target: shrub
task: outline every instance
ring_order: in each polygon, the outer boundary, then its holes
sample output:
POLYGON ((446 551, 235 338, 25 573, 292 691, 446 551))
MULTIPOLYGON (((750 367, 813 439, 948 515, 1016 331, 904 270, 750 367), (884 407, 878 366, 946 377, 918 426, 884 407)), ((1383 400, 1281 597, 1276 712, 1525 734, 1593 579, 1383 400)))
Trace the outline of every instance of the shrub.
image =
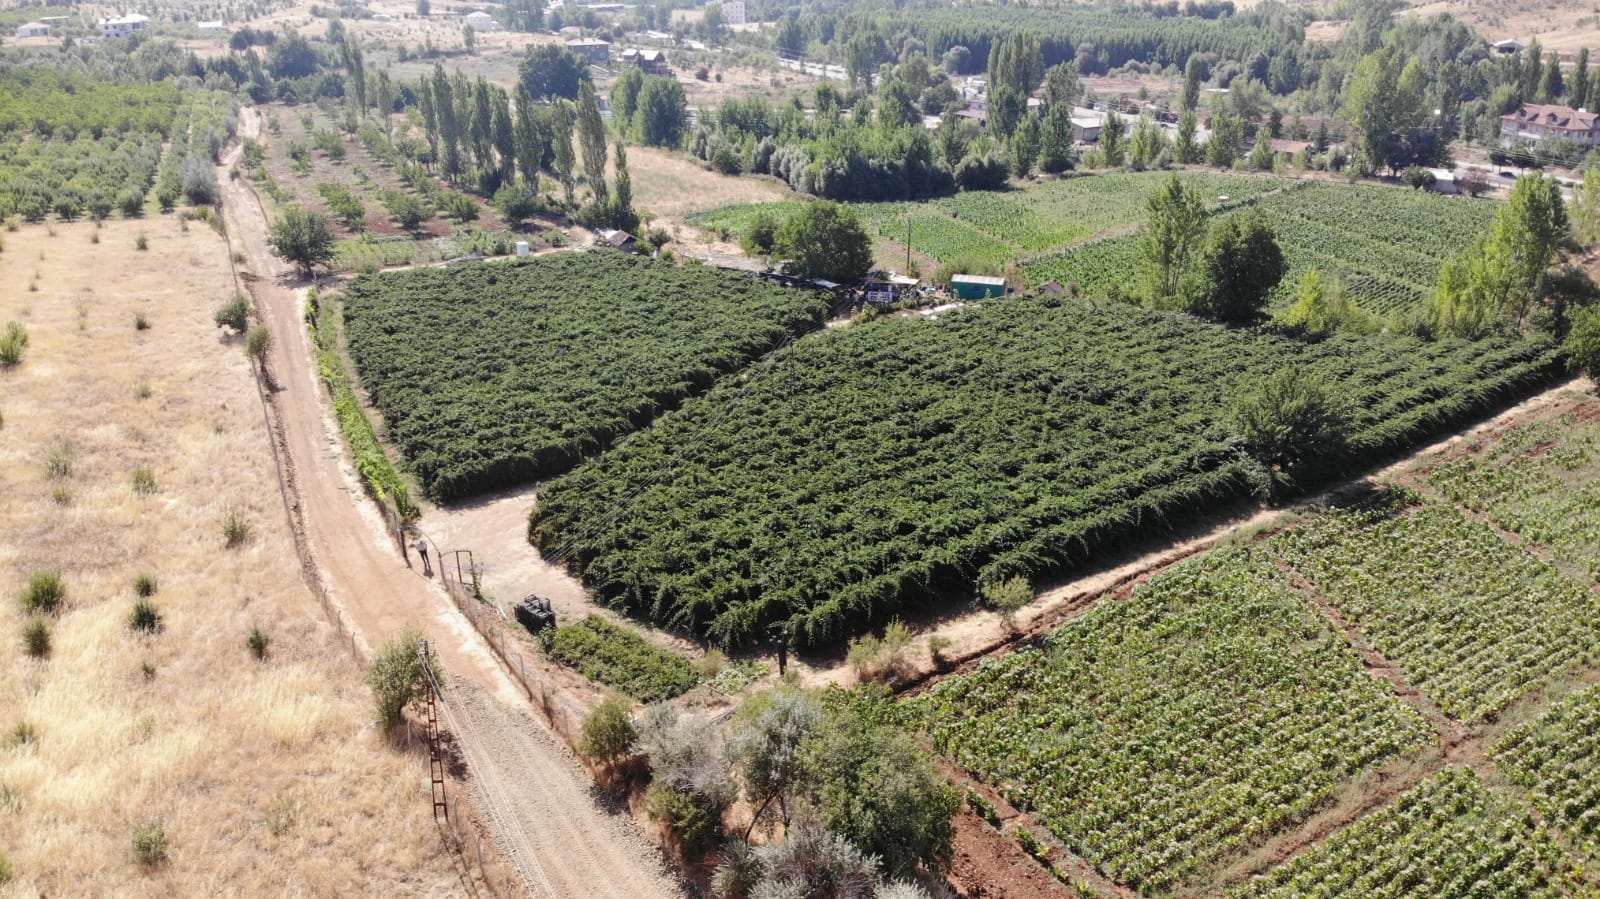
POLYGON ((150 323, 148 318, 143 311, 134 313, 134 326, 136 330, 142 331, 150 329, 150 323))
POLYGON ((24 721, 19 721, 7 735, 7 745, 12 748, 22 748, 34 745, 38 740, 38 731, 31 723, 24 721))
POLYGON ((43 616, 33 615, 25 624, 23 630, 23 646, 28 655, 37 658, 43 658, 48 656, 51 650, 51 628, 43 616))
POLYGON ((56 442, 52 447, 46 458, 46 473, 49 478, 56 479, 65 479, 72 475, 73 450, 69 441, 62 439, 56 442))
POLYGON ((1014 631, 1016 627, 1015 614, 1033 600, 1033 588, 1025 577, 1015 577, 1002 581, 984 585, 979 592, 983 605, 998 612, 1006 629, 1014 631))
POLYGON ((727 662, 726 656, 720 649, 710 648, 695 664, 695 668, 702 678, 707 679, 715 678, 720 673, 727 662))
POLYGON ((149 599, 141 598, 135 602, 128 619, 129 630, 151 635, 159 633, 164 629, 163 615, 149 599))
POLYGON ((613 695, 604 700, 584 721, 579 749, 580 753, 591 760, 604 766, 609 766, 627 757, 633 750, 637 737, 637 732, 632 719, 632 704, 622 697, 613 695))
POLYGON ((137 400, 144 400, 149 398, 152 394, 152 388, 147 380, 141 380, 135 387, 134 395, 137 400))
POLYGON ((576 669, 586 677, 612 687, 641 702, 651 702, 674 697, 692 688, 699 678, 688 659, 681 655, 652 645, 636 630, 611 623, 600 617, 591 615, 580 622, 544 632, 541 639, 546 650, 553 658, 576 669))
POLYGON ((64 507, 70 504, 72 499, 72 494, 70 489, 63 485, 53 487, 51 494, 52 499, 57 506, 64 507))
POLYGON ((1255 391, 1238 398, 1230 410, 1236 434, 1244 450, 1264 466, 1275 472, 1285 473, 1316 458, 1336 456, 1348 439, 1349 421, 1338 398, 1318 376, 1289 367, 1265 379, 1255 391))
POLYGON ((159 490, 153 470, 147 466, 141 466, 132 471, 131 486, 134 493, 141 495, 151 495, 159 490))
POLYGON ((156 867, 164 863, 168 856, 168 844, 163 822, 158 820, 134 826, 132 836, 132 856, 135 863, 146 868, 156 867))
POLYGON ((937 634, 929 637, 928 646, 931 660, 936 666, 943 668, 948 662, 944 654, 951 644, 951 638, 937 634))
POLYGON ((224 538, 224 547, 230 549, 239 547, 249 540, 253 531, 253 526, 250 521, 237 511, 229 511, 223 520, 222 529, 222 534, 224 538))
POLYGON ((676 839, 684 856, 690 859, 699 858, 716 845, 722 835, 721 811, 703 795, 679 787, 656 782, 649 788, 645 798, 645 809, 650 816, 668 827, 676 839))
POLYGON ((14 320, 7 323, 3 334, 0 334, 0 366, 10 367, 21 363, 29 341, 27 330, 19 322, 14 320))
POLYGON ((257 325, 250 328, 246 337, 246 354, 258 365, 265 364, 265 358, 272 345, 272 334, 266 325, 257 325))
POLYGON ((66 598, 66 592, 59 569, 44 569, 33 573, 21 597, 22 610, 26 614, 50 614, 57 611, 66 598))
POLYGON ((220 327, 226 327, 242 334, 248 329, 251 308, 249 299, 242 292, 238 292, 226 303, 217 309, 213 316, 214 322, 220 327))
POLYGON ((14 869, 12 864, 9 859, 0 853, 0 887, 6 886, 14 879, 14 869))
POLYGON ((140 573, 133 580, 133 589, 137 597, 147 598, 155 594, 158 589, 158 579, 151 573, 140 573))
POLYGON ((408 627, 398 635, 386 643, 373 656, 367 675, 367 682, 374 694, 377 721, 385 728, 392 728, 400 722, 404 708, 424 690, 426 681, 424 662, 421 654, 422 635, 416 628, 408 627))
POLYGON ((135 244, 135 248, 140 251, 146 251, 148 248, 148 237, 144 232, 140 232, 136 237, 135 244))
POLYGON ((267 655, 271 640, 270 636, 259 626, 253 626, 247 636, 246 645, 252 656, 258 660, 264 660, 267 655))
POLYGON ((904 675, 906 668, 905 652, 912 637, 910 627, 897 619, 887 625, 882 638, 866 635, 851 642, 847 655, 847 662, 855 671, 861 681, 876 681, 892 679, 904 675))

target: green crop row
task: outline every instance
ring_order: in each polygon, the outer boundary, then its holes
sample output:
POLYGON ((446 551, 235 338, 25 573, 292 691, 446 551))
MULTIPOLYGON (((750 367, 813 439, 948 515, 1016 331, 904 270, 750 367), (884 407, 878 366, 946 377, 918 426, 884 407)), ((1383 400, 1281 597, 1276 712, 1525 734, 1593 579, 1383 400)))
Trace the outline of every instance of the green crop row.
POLYGON ((1600 604, 1590 592, 1523 549, 1505 542, 1491 526, 1469 519, 1453 509, 1436 506, 1406 509, 1382 502, 1369 509, 1333 513, 1274 539, 1278 549, 1377 649, 1402 667, 1411 683, 1429 695, 1447 714, 1466 721, 1490 718, 1514 699, 1593 652, 1600 639, 1600 604))
POLYGON ((1392 899, 1435 899, 1440 896, 1467 899, 1546 899, 1589 894, 1582 872, 1520 804, 1494 793, 1472 770, 1452 766, 1402 797, 1396 804, 1359 821, 1267 878, 1232 893, 1235 899, 1295 899, 1315 897, 1388 897, 1392 899))
POLYGON ((830 306, 820 295, 768 285, 748 277, 695 266, 678 266, 601 250, 498 263, 477 263, 364 276, 353 281, 342 296, 348 346, 369 396, 386 419, 386 432, 431 496, 451 499, 551 476, 636 429, 801 331, 817 326, 830 306))
POLYGON ((656 647, 635 630, 613 624, 598 616, 590 615, 578 623, 543 631, 540 642, 553 658, 576 669, 586 677, 614 688, 641 702, 654 702, 672 698, 692 689, 698 682, 698 675, 688 659, 682 655, 656 647))
POLYGON ((1348 399, 1353 414, 1350 465, 1396 450, 1548 378, 1553 371, 1550 345, 1541 342, 1429 343, 1392 338, 1298 339, 1269 331, 1236 330, 1125 306, 1024 298, 949 313, 935 320, 885 319, 804 340, 760 371, 732 382, 544 489, 529 534, 546 553, 569 565, 604 602, 723 643, 746 643, 783 620, 804 643, 840 641, 911 606, 951 598, 981 582, 1050 575, 1252 491, 1252 467, 1226 423, 1229 400, 1272 373, 1294 365, 1319 374, 1348 399))
POLYGON ((1215 553, 1155 579, 1126 602, 1109 602, 1051 633, 1042 646, 985 662, 970 674, 946 680, 910 704, 947 757, 1038 816, 1066 845, 1105 873, 1142 891, 1162 892, 1306 817, 1354 774, 1426 744, 1432 737, 1425 720, 1365 672, 1339 634, 1300 597, 1267 552, 1253 548, 1215 553))

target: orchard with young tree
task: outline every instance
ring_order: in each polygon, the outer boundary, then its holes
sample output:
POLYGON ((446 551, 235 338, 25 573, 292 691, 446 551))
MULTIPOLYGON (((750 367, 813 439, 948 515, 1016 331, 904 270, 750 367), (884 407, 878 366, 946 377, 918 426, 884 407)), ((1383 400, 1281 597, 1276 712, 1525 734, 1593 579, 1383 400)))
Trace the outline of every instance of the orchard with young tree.
POLYGON ((326 217, 316 212, 307 212, 296 206, 288 206, 272 226, 268 242, 274 254, 295 266, 307 277, 311 276, 317 266, 326 264, 332 260, 334 253, 334 233, 326 217))

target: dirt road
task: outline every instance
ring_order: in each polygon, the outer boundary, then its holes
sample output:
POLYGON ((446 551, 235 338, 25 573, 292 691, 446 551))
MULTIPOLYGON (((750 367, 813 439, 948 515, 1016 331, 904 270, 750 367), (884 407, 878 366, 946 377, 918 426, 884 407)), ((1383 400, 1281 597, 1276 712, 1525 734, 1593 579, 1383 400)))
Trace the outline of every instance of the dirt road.
MULTIPOLYGON (((292 287, 290 268, 269 254, 267 217, 246 182, 227 177, 237 149, 218 171, 232 251, 243 254, 243 265, 258 312, 275 336, 268 365, 276 383, 272 405, 293 525, 311 557, 309 576, 319 580, 357 643, 370 650, 409 623, 418 627, 434 643, 464 718, 460 735, 475 793, 487 804, 485 818, 497 823, 496 841, 525 878, 532 895, 646 897, 682 895, 682 888, 665 872, 659 854, 628 817, 603 810, 592 797, 593 780, 529 713, 527 701, 441 587, 407 566, 354 478, 318 378, 313 347, 303 323, 304 296, 292 287)), ((248 108, 241 115, 241 134, 259 136, 259 117, 248 108)))

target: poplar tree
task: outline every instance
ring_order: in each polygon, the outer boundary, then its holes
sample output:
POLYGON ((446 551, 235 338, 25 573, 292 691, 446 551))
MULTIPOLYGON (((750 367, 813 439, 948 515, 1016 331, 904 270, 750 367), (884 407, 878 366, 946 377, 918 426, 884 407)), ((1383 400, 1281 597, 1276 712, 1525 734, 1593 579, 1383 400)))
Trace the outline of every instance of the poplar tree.
POLYGON ((436 63, 432 78, 434 112, 438 125, 438 152, 444 174, 453 177, 461 172, 460 134, 455 100, 451 83, 441 64, 436 63))
POLYGON ((607 156, 605 129, 599 110, 595 91, 592 82, 584 82, 580 89, 577 116, 578 137, 585 175, 593 192, 596 205, 604 206, 607 202, 609 193, 605 177, 605 167, 607 156))
POLYGON ((570 207, 575 204, 574 189, 575 156, 573 142, 573 113, 570 104, 563 100, 558 100, 555 105, 553 144, 554 163, 564 191, 566 204, 570 207))

